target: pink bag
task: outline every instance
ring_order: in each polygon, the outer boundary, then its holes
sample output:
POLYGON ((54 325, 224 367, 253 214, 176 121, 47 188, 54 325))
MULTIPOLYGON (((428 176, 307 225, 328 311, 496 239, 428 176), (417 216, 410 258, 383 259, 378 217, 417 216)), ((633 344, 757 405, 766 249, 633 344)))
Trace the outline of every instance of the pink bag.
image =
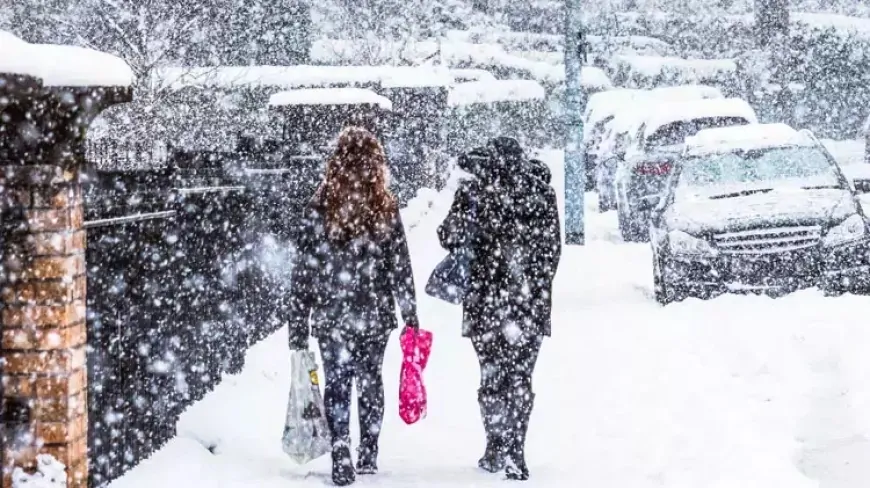
POLYGON ((412 424, 425 417, 427 410, 427 400, 426 391, 423 381, 423 371, 427 364, 431 350, 433 336, 431 332, 423 330, 416 330, 407 326, 400 339, 401 346, 403 353, 403 361, 400 378, 399 401, 400 401, 399 412, 402 419, 408 424, 412 424))

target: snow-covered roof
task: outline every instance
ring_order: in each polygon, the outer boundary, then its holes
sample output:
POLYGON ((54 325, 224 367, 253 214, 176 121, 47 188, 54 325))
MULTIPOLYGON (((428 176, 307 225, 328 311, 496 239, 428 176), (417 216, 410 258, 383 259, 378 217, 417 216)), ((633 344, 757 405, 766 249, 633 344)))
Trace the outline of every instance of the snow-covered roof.
POLYGON ((81 47, 45 44, 30 44, 5 31, 0 31, 0 72, 33 76, 41 79, 45 87, 129 87, 134 81, 133 72, 125 61, 113 55, 81 47))
POLYGON ((401 88, 448 86, 453 80, 448 70, 436 67, 360 66, 306 66, 236 66, 214 67, 180 67, 162 68, 157 70, 155 78, 160 86, 178 90, 187 87, 214 88, 228 88, 242 86, 262 86, 286 88, 311 87, 316 86, 325 87, 330 85, 379 83, 386 87, 401 88))
POLYGON ((771 124, 754 124, 701 130, 697 134, 686 139, 685 149, 688 154, 694 155, 724 152, 737 149, 761 149, 786 146, 801 146, 812 147, 818 145, 809 134, 798 131, 783 123, 773 123, 771 124))
POLYGON ((645 134, 652 134, 661 127, 675 122, 714 117, 729 117, 742 118, 753 124, 758 122, 756 113, 746 101, 736 98, 723 98, 721 99, 711 99, 680 101, 673 102, 669 101, 648 105, 647 110, 645 134))
POLYGON ((315 88, 313 89, 298 89, 280 92, 272 95, 269 100, 268 106, 273 107, 303 105, 348 105, 365 104, 376 105, 385 110, 392 110, 392 101, 370 90, 357 88, 315 88))
POLYGON ((532 80, 491 80, 457 84, 451 88, 448 97, 448 106, 460 106, 483 103, 493 103, 507 101, 518 101, 543 100, 546 96, 546 91, 540 84, 532 80))

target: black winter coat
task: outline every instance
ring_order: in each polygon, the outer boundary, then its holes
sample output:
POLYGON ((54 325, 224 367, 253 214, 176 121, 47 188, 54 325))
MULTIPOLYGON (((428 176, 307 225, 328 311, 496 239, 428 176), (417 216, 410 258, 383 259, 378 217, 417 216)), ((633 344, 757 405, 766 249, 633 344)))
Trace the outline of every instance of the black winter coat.
POLYGON ((549 336, 551 332, 552 285, 561 255, 561 229, 555 193, 545 180, 529 171, 528 163, 515 162, 521 167, 506 168, 494 167, 470 169, 475 173, 475 179, 462 182, 456 192, 450 212, 438 230, 441 246, 453 253, 470 245, 472 256, 470 275, 470 285, 463 303, 463 336, 476 336, 500 330, 510 333, 520 331, 528 335, 549 336))
POLYGON ((358 338, 384 335, 397 327, 396 310, 397 305, 406 324, 417 324, 415 288, 406 236, 400 215, 396 214, 389 233, 378 239, 364 236, 345 243, 335 242, 327 237, 322 210, 312 206, 306 210, 298 236, 296 260, 292 274, 288 322, 290 346, 293 350, 306 348, 310 323, 312 335, 319 338, 329 335, 350 338, 358 338))

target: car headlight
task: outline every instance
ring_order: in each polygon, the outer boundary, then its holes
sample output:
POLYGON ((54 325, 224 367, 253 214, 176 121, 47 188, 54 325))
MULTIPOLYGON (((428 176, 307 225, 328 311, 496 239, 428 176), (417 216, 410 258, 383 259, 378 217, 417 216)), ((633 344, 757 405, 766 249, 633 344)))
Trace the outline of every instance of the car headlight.
POLYGON ((865 222, 861 215, 855 214, 830 230, 825 237, 823 242, 825 246, 835 246, 850 243, 862 239, 867 236, 867 230, 865 222))
POLYGON ((683 231, 674 230, 668 233, 668 240, 670 249, 673 254, 680 255, 703 256, 714 256, 718 253, 707 241, 694 237, 683 231))

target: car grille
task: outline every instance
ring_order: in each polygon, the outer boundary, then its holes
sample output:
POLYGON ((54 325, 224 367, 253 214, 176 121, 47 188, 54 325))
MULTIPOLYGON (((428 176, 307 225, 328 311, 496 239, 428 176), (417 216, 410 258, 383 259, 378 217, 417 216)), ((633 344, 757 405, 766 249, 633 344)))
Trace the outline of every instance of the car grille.
POLYGON ((725 254, 761 254, 780 253, 803 249, 815 246, 821 241, 821 226, 793 226, 788 227, 749 230, 725 233, 714 235, 714 243, 719 252, 725 254))

